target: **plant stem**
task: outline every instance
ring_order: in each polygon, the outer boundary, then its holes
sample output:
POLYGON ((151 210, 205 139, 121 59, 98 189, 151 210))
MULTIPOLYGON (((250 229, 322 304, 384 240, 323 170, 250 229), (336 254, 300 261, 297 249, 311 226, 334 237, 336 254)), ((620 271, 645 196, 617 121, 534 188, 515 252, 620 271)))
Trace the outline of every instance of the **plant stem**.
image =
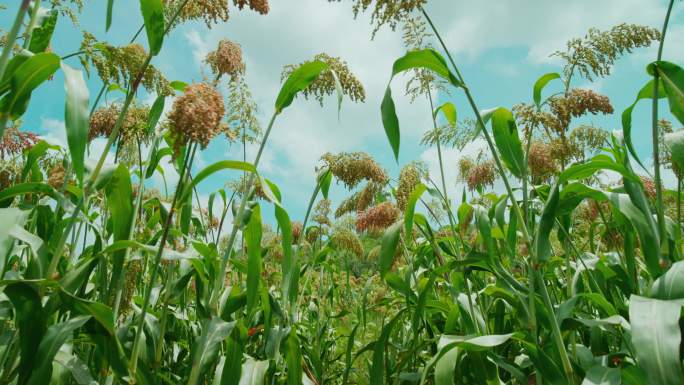
MULTIPOLYGON (((660 136, 658 124, 658 106, 660 75, 656 66, 653 74, 654 82, 654 86, 652 104, 652 141, 654 169, 654 179, 656 190, 656 211, 658 222, 658 229, 661 242, 665 241, 665 227, 664 210, 662 196, 662 190, 660 168, 660 136)), ((656 60, 661 61, 665 38, 674 0, 670 0, 667 10, 661 33, 658 51, 656 60)))
POLYGON ((173 215, 180 196, 184 188, 184 182, 186 175, 186 171, 190 169, 197 148, 197 144, 190 143, 187 148, 184 161, 179 173, 179 180, 175 192, 174 197, 165 222, 157 253, 152 265, 149 282, 144 295, 140 318, 133 343, 131 357, 129 361, 131 381, 136 382, 135 376, 137 369, 137 364, 142 331, 150 300, 151 294, 159 269, 164 249, 172 222, 173 215))
MULTIPOLYGON (((215 279, 213 292, 211 296, 210 307, 215 313, 218 311, 218 301, 220 297, 221 286, 224 281, 228 263, 232 255, 233 248, 237 235, 237 233, 240 228, 242 218, 244 214, 247 202, 251 193, 252 187, 255 181, 256 176, 253 172, 248 179, 246 191, 243 196, 237 213, 233 220, 233 227, 222 259, 221 272, 215 279)), ((267 141, 274 124, 275 120, 279 113, 276 111, 272 116, 263 137, 258 151, 253 164, 255 170, 258 165, 267 141)))
MULTIPOLYGON (((3 78, 9 59, 10 54, 13 48, 15 43, 24 18, 29 8, 30 0, 23 0, 19 7, 18 11, 13 24, 7 36, 7 40, 1 55, 0 56, 0 78, 3 78)), ((0 137, 2 137, 2 132, 0 132, 0 137)))

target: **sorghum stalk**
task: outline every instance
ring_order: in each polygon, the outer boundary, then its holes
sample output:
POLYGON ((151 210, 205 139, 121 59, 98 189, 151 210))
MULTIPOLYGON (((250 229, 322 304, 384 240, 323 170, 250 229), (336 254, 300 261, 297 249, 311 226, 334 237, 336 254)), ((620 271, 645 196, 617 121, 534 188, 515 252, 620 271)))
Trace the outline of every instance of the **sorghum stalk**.
MULTIPOLYGON (((660 80, 659 72, 656 67, 653 74, 654 86, 652 104, 652 139, 654 170, 654 179, 656 191, 656 211, 658 222, 658 229, 661 242, 665 239, 665 227, 664 210, 662 196, 662 182, 660 172, 660 151, 659 147, 660 137, 658 119, 659 84, 660 80)), ((661 33, 658 51, 656 60, 660 61, 662 57, 664 42, 674 0, 670 0, 667 10, 661 33)))
MULTIPOLYGON (((10 54, 13 48, 15 42, 17 38, 23 20, 29 8, 30 0, 23 0, 19 7, 18 11, 13 24, 8 34, 6 44, 0 56, 0 78, 2 78, 7 67, 8 62, 10 54)), ((0 130, 0 137, 2 137, 2 133, 0 130)))
POLYGON ((40 0, 34 0, 34 5, 32 11, 31 9, 30 21, 27 27, 28 36, 25 38, 23 46, 24 50, 29 48, 32 36, 32 32, 36 25, 37 21, 38 10, 40 9, 40 0))
MULTIPOLYGON (((140 173, 141 173, 137 197, 133 213, 131 217, 129 234, 127 238, 129 239, 133 238, 136 223, 141 211, 144 189, 144 184, 145 176, 148 170, 147 169, 143 170, 142 163, 140 161, 140 173)), ((131 248, 127 248, 124 257, 124 267, 116 283, 115 292, 115 300, 113 306, 114 321, 118 318, 118 314, 120 307, 120 303, 125 276, 126 262, 130 257, 131 248)), ((150 150, 147 161, 148 168, 160 142, 161 137, 157 136, 150 150)))
MULTIPOLYGON (((317 180, 316 186, 311 196, 305 215, 304 220, 302 224, 302 229, 297 243, 297 247, 294 253, 299 253, 304 236, 306 227, 309 217, 317 196, 320 190, 320 184, 317 180)), ((299 296, 296 307, 290 309, 289 314, 294 322, 294 314, 295 310, 301 308, 301 302, 303 299, 303 290, 299 296)), ((310 278, 311 274, 311 269, 307 269, 307 276, 303 286, 301 287, 306 287, 310 278)))
MULTIPOLYGON (((47 271, 47 277, 51 277, 57 266, 63 249, 66 243, 67 238, 73 227, 79 212, 83 209, 87 195, 97 179, 110 149, 117 137, 125 119, 126 114, 135 96, 137 89, 141 82, 143 76, 152 59, 152 54, 150 53, 141 67, 138 76, 132 84, 125 100, 122 106, 120 113, 96 166, 89 179, 85 184, 80 198, 72 215, 68 221, 61 238, 56 248, 52 259, 47 271)), ((164 35, 168 33, 171 27, 189 0, 185 0, 176 11, 165 28, 164 35)), ((4 129, 4 123, 0 128, 0 130, 4 129)), ((1 76, 3 71, 0 71, 0 78, 1 76)))
MULTIPOLYGON (((24 18, 29 8, 30 0, 22 0, 14 22, 7 36, 6 44, 0 56, 0 79, 4 78, 5 71, 9 62, 9 57, 15 43, 24 18)), ((0 138, 3 138, 5 127, 9 118, 9 114, 3 114, 0 118, 0 138)), ((29 37, 30 39, 30 30, 28 30, 29 37)))
MULTIPOLYGON (((495 146, 471 94, 469 89, 465 84, 463 77, 460 72, 447 47, 426 11, 421 7, 421 11, 428 22, 439 41, 447 56, 458 78, 461 83, 467 99, 477 119, 478 124, 481 126, 481 130, 487 142, 500 175, 503 181, 511 201, 512 207, 521 224, 521 228, 525 242, 529 246, 531 246, 531 238, 520 208, 516 200, 495 146)), ((540 291, 551 319, 553 336, 559 353, 565 374, 569 383, 574 383, 574 372, 559 328, 554 309, 552 305, 545 284, 544 286, 543 277, 539 273, 540 281, 540 291)), ((537 257, 530 247, 533 263, 532 268, 534 272, 538 272, 537 262, 537 257)), ((532 297, 534 292, 528 293, 532 297)))
MULTIPOLYGON (((215 278, 214 289, 211 296, 210 308, 216 312, 218 309, 218 301, 220 297, 220 292, 221 286, 224 281, 228 262, 232 254, 233 248, 240 226, 239 222, 243 217, 248 199, 255 181, 255 174, 251 173, 246 186, 246 191, 243 196, 233 224, 232 230, 222 260, 220 274, 215 278)), ((253 164, 255 170, 258 165, 267 141, 274 124, 275 120, 279 113, 277 110, 272 116, 263 137, 258 151, 253 164)))
POLYGON ((151 294, 159 269, 164 249, 172 222, 173 215, 180 196, 185 186, 186 171, 189 172, 198 144, 190 142, 186 148, 186 152, 184 161, 179 173, 179 178, 178 183, 164 226, 157 253, 152 265, 152 269, 149 282, 146 288, 141 309, 140 320, 137 327, 129 363, 130 367, 130 374, 132 381, 135 381, 135 377, 137 369, 137 364, 142 331, 150 300, 151 294))

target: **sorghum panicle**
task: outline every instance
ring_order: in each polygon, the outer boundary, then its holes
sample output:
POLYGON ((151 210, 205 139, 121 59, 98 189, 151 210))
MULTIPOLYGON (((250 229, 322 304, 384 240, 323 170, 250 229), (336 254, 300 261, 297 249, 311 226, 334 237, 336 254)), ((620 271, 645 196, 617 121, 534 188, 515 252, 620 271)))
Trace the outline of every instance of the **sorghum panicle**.
POLYGON ((212 138, 222 130, 221 121, 225 111, 222 95, 215 88, 205 83, 195 83, 186 87, 185 92, 174 101, 173 107, 168 117, 170 130, 175 139, 174 144, 176 149, 191 141, 199 143, 202 148, 206 148, 212 138))

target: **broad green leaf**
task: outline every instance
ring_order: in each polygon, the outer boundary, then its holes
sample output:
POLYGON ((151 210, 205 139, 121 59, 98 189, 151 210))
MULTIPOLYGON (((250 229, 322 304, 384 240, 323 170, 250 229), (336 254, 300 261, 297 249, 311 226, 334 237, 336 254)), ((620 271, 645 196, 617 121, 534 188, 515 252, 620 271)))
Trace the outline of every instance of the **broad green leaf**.
POLYGON ((679 324, 682 308, 682 304, 674 301, 665 301, 632 295, 629 302, 629 312, 631 328, 631 342, 634 348, 638 365, 643 369, 651 385, 675 385, 684 383, 684 375, 680 359, 681 332, 679 324))
POLYGON ((57 201, 61 199, 60 195, 58 194, 56 190, 46 183, 34 182, 29 182, 25 183, 19 183, 6 188, 0 191, 0 202, 18 196, 28 194, 44 194, 52 198, 57 201))
POLYGON ((55 9, 47 12, 47 15, 43 16, 39 26, 33 29, 29 45, 29 51, 36 53, 44 52, 49 46, 58 18, 58 11, 55 9))
POLYGON ((402 72, 413 69, 427 69, 433 72, 456 87, 462 86, 462 84, 450 70, 444 58, 436 51, 432 49, 424 49, 422 50, 416 50, 408 52, 402 57, 396 60, 393 65, 392 72, 392 77, 402 72))
POLYGON ((189 383, 192 384, 197 384, 199 380, 215 362, 218 356, 220 346, 223 341, 228 338, 235 325, 235 322, 226 322, 216 317, 204 322, 201 334, 195 343, 192 362, 192 366, 189 383))
POLYGON ((49 327, 39 345, 34 358, 34 368, 26 385, 41 385, 49 383, 53 369, 53 360, 62 345, 72 337, 74 331, 84 325, 91 317, 89 316, 79 316, 60 323, 56 324, 49 327))
POLYGON ((434 112, 435 119, 437 115, 440 111, 451 126, 455 126, 457 123, 457 112, 456 108, 454 104, 450 102, 446 102, 438 107, 434 112))
POLYGON ((322 72, 328 69, 328 65, 326 63, 319 61, 311 61, 303 64, 293 71, 285 81, 280 91, 276 100, 275 107, 277 114, 281 113, 284 109, 290 106, 297 94, 305 89, 315 81, 322 72))
POLYGON ((254 360, 253 358, 248 356, 242 366, 242 372, 240 378, 239 385, 263 385, 264 381, 269 365, 269 361, 254 360))
POLYGON ((670 110, 674 116, 678 119, 681 124, 684 124, 684 69, 673 63, 665 61, 659 61, 649 65, 649 71, 657 70, 661 77, 667 96, 669 102, 670 110))
POLYGON ((14 207, 7 208, 0 208, 0 218, 3 218, 0 222, 0 266, 5 266, 6 262, 6 258, 12 249, 15 241, 15 239, 12 235, 13 230, 16 228, 23 228, 28 218, 30 211, 21 209, 14 207))
POLYGON ((150 110, 148 118, 148 123, 147 134, 152 135, 163 112, 165 104, 165 96, 159 95, 155 100, 150 110))
POLYGON ((56 354, 54 362, 58 364, 70 372, 73 378, 78 385, 95 385, 97 384, 90 372, 88 367, 84 361, 77 357, 64 351, 60 351, 56 354))
POLYGON ((107 31, 111 28, 113 10, 114 0, 107 0, 106 21, 105 30, 107 31))
POLYGON ((555 79, 561 78, 560 74, 556 73, 548 73, 541 76, 535 83, 533 89, 533 99, 536 106, 539 107, 541 106, 542 91, 549 82, 555 79))
POLYGON ((384 130, 389 141, 395 157, 398 162, 400 143, 400 131, 398 118, 396 112, 395 104, 392 98, 391 92, 391 88, 388 86, 385 92, 381 105, 381 114, 384 130))
MULTIPOLYGON (((164 19, 165 21, 164 10, 162 0, 140 0, 140 5, 143 17, 151 55, 156 56, 162 48, 165 30, 164 19)), ((110 15, 108 11, 108 22, 110 19, 110 15)))
MULTIPOLYGON (((32 91, 54 74, 60 66, 60 57, 53 53, 38 53, 25 60, 21 64, 14 72, 10 80, 10 92, 0 100, 0 112, 4 114, 8 114, 10 119, 17 119, 24 113, 27 107, 32 91)), ((0 136, 4 134, 2 130, 0 136)))
POLYGON ((381 277, 384 277, 385 275, 390 269, 394 260, 394 255, 396 254, 396 250, 400 240, 402 222, 398 221, 386 229, 382 238, 381 249, 379 259, 379 268, 381 277))
POLYGON ((62 69, 65 75, 66 100, 65 113, 65 122, 68 144, 71 156, 73 167, 78 179, 82 184, 84 172, 85 149, 87 145, 89 125, 89 92, 81 71, 72 68, 62 62, 62 69))
POLYGON ((223 160, 212 164, 206 167, 193 177, 192 181, 184 187, 183 194, 179 199, 180 202, 186 202, 193 192, 193 190, 199 183, 213 174, 219 171, 227 169, 245 171, 253 173, 257 173, 255 167, 251 164, 246 162, 231 160, 223 160))
POLYGON ((19 332, 20 359, 18 368, 19 376, 19 383, 25 384, 28 380, 36 364, 35 358, 38 353, 38 348, 47 329, 46 323, 47 319, 42 307, 40 297, 35 287, 29 284, 22 282, 18 282, 7 285, 4 292, 13 304, 15 311, 15 323, 19 332))
POLYGON ((326 172, 322 172, 318 179, 318 183, 320 187, 322 195, 323 195, 324 199, 328 199, 329 190, 331 182, 333 177, 332 173, 328 170, 324 171, 326 172))
POLYGON ((648 219, 639 208, 635 205, 627 194, 613 193, 609 193, 608 197, 615 210, 625 216, 634 227, 638 234, 642 250, 642 254, 647 266, 649 273, 655 278, 659 276, 661 271, 660 264, 660 244, 657 232, 649 222, 648 219))
POLYGON ((636 181, 639 179, 623 165, 615 161, 615 160, 604 154, 594 156, 588 162, 574 164, 563 171, 559 177, 559 182, 563 183, 574 180, 581 180, 592 176, 599 171, 606 170, 615 171, 625 178, 636 181))
POLYGON ((385 376, 385 349, 389 342, 390 335, 403 314, 403 311, 399 311, 388 323, 383 326, 381 334, 379 338, 374 345, 372 359, 372 363, 370 371, 370 385, 383 385, 387 384, 384 380, 385 376))
POLYGON ((535 235, 533 244, 534 250, 534 256, 540 261, 547 261, 553 253, 550 236, 555 224, 558 213, 559 200, 560 195, 558 182, 553 187, 544 206, 538 228, 535 235))
POLYGON ((289 333, 285 341, 285 357, 287 369, 287 385, 301 385, 302 383, 303 372, 302 367, 302 358, 299 339, 294 328, 292 328, 289 333))
POLYGON ((671 154, 673 162, 681 169, 684 169, 684 130, 677 130, 677 131, 670 133, 664 135, 664 139, 665 143, 669 150, 671 154))
MULTIPOLYGON (((645 168, 638 156, 632 142, 632 113, 638 102, 643 99, 653 99, 654 93, 654 81, 650 80, 638 93, 635 101, 628 108, 624 110, 621 116, 621 119, 623 131, 624 142, 633 158, 645 169, 645 168)), ((659 82, 658 97, 659 99, 667 96, 662 82, 659 82)))
POLYGON ((244 350, 243 340, 241 337, 240 329, 245 327, 237 326, 233 328, 226 345, 225 359, 220 377, 220 385, 238 385, 240 381, 242 372, 242 361, 244 350))
POLYGON ((651 291, 651 297, 664 300, 684 299, 684 261, 678 261, 673 264, 668 271, 657 279, 653 284, 651 291))
POLYGON ((400 143, 400 129, 395 104, 392 98, 390 85, 393 78, 398 74, 405 71, 413 69, 426 69, 432 71, 455 87, 459 87, 463 85, 449 69, 447 64, 442 55, 432 49, 424 49, 411 51, 394 62, 390 79, 381 106, 381 115, 384 129, 393 151, 396 160, 398 160, 400 143))
POLYGON ((30 171, 39 159, 50 149, 54 150, 58 150, 60 146, 52 145, 43 140, 41 140, 30 148, 30 149, 27 153, 25 163, 22 171, 21 180, 24 183, 30 171))
POLYGON ((495 143, 504 163, 512 174, 520 178, 523 174, 525 167, 522 145, 518 135, 518 130, 512 113, 508 110, 504 108, 500 108, 493 112, 491 119, 492 121, 492 129, 495 143))
POLYGON ((413 226, 413 222, 415 211, 416 205, 421 196, 427 189, 426 185, 420 183, 416 186, 415 186, 409 197, 406 207, 404 217, 405 233, 408 237, 412 234, 413 226))
POLYGON ((590 368, 581 384, 582 385, 621 385, 622 382, 620 369, 607 367, 599 365, 596 365, 590 368))
POLYGON ((244 233, 245 241, 248 253, 247 260, 247 280, 246 284, 247 300, 246 306, 247 314, 251 316, 255 310, 256 305, 259 293, 259 289, 261 278, 262 265, 261 250, 262 226, 259 206, 257 204, 253 209, 248 223, 244 233))

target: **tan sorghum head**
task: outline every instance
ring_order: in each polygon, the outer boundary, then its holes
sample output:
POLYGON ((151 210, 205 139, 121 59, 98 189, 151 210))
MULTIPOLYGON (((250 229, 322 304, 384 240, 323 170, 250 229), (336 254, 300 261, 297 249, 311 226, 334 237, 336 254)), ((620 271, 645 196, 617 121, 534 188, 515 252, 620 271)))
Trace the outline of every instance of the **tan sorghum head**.
MULTIPOLYGON (((355 18, 360 12, 364 12, 372 7, 371 23, 374 24, 373 36, 384 25, 388 24, 393 31, 398 24, 410 16, 413 11, 417 10, 423 5, 427 3, 427 0, 354 0, 353 10, 355 18)), ((331 2, 340 0, 327 0, 331 2)))
POLYGON ((486 161, 482 161, 475 164, 469 169, 466 182, 470 190, 476 190, 478 187, 493 186, 496 176, 494 161, 488 160, 486 161))
POLYGON ((357 235, 352 231, 348 229, 344 228, 339 228, 334 231, 331 236, 331 241, 335 249, 341 251, 346 251, 351 253, 355 255, 359 258, 363 257, 364 253, 363 245, 357 235))
POLYGON ((0 141, 0 158, 4 158, 7 156, 13 156, 18 155, 29 149, 39 141, 38 136, 34 133, 22 131, 15 127, 10 127, 5 130, 2 138, 0 141))
POLYGON ((347 96, 354 102, 364 102, 366 97, 364 88, 361 82, 350 70, 346 62, 337 57, 332 57, 324 53, 320 53, 311 60, 303 62, 298 65, 288 65, 284 67, 281 79, 284 80, 296 69, 302 65, 314 61, 319 61, 328 65, 328 69, 323 72, 305 89, 302 92, 305 98, 311 97, 323 104, 323 97, 336 93, 336 84, 333 72, 337 75, 343 94, 347 96))
POLYGON ((358 232, 378 232, 383 230, 392 225, 398 218, 400 213, 396 206, 390 202, 386 201, 368 209, 358 214, 356 222, 356 228, 358 232))
POLYGON ((346 187, 350 189, 355 187, 359 183, 364 180, 378 184, 383 185, 387 183, 388 177, 386 173, 370 155, 364 152, 343 153, 335 154, 327 153, 322 156, 322 160, 336 178, 344 183, 346 187))
POLYGON ((558 125, 551 128, 559 134, 567 131, 571 118, 583 116, 588 113, 596 114, 600 113, 607 114, 612 114, 614 110, 607 96, 601 95, 592 90, 586 89, 571 89, 566 96, 553 97, 549 99, 549 104, 552 112, 558 120, 558 125))
POLYGON ((531 177, 538 183, 543 182, 553 175, 558 171, 558 165, 556 159, 554 158, 552 146, 546 143, 538 141, 535 141, 530 144, 528 155, 528 164, 531 177))
POLYGON ((241 10, 248 5, 250 9, 251 9, 263 15, 268 14, 269 10, 269 5, 268 0, 234 0, 234 4, 241 10))
MULTIPOLYGON (((134 143, 135 140, 145 141, 148 125, 149 109, 146 105, 131 104, 127 111, 119 132, 121 143, 134 143)), ((113 130, 117 120, 121 112, 121 105, 117 103, 113 103, 99 108, 91 115, 88 136, 88 142, 98 137, 109 137, 113 130)))
POLYGON ((204 61, 209 64, 214 75, 218 78, 224 75, 235 77, 239 76, 244 72, 245 68, 242 55, 242 49, 240 45, 227 39, 222 39, 218 44, 216 50, 208 53, 204 61))
POLYGON ((181 146, 191 141, 199 143, 202 148, 206 147, 214 136, 221 132, 222 127, 220 123, 225 111, 223 99, 220 93, 210 85, 203 83, 196 83, 186 87, 185 92, 174 101, 173 107, 168 117, 170 130, 175 139, 174 144, 177 150, 181 146))
POLYGON ((398 183, 396 193, 397 206, 402 211, 404 211, 408 202, 410 196, 414 189, 421 181, 421 171, 413 164, 409 164, 401 169, 398 183))

